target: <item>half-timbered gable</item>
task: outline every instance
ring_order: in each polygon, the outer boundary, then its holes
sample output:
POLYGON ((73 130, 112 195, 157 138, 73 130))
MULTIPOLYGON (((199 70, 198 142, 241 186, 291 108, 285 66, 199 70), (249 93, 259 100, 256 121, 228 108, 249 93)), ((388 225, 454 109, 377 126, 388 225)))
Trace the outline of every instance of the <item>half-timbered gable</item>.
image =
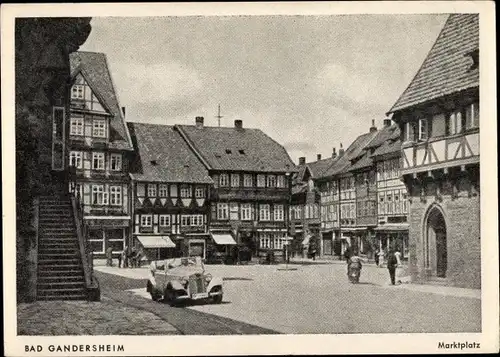
POLYGON ((119 104, 105 54, 100 53, 86 52, 75 52, 70 55, 71 74, 70 105, 70 117, 68 143, 68 162, 76 174, 76 193, 81 196, 84 207, 84 219, 90 229, 90 240, 95 254, 103 254, 110 245, 116 255, 125 248, 131 222, 128 169, 132 146, 129 134, 125 125, 123 111, 119 104))
POLYGON ((209 236, 208 227, 208 220, 210 187, 213 182, 206 169, 179 134, 172 126, 137 123, 128 123, 135 150, 135 156, 131 169, 133 200, 134 228, 133 232, 135 243, 143 246, 147 253, 149 259, 175 255, 199 255, 205 258, 206 252, 206 241, 209 236), (164 242, 163 246, 159 247, 158 242, 164 242))
POLYGON ((480 119, 479 102, 479 14, 451 14, 418 72, 389 112, 401 130, 401 152, 400 173, 406 185, 411 204, 410 237, 410 263, 414 281, 441 280, 457 286, 480 287, 479 160, 479 125, 480 119))

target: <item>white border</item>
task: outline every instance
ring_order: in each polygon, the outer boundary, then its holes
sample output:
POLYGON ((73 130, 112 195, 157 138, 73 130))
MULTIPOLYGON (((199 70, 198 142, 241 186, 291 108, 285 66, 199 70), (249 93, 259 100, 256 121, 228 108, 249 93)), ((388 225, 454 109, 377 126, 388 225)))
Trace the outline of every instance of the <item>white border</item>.
MULTIPOLYGON (((124 344, 126 353, 102 353, 101 355, 205 355, 279 354, 386 353, 430 353, 497 352, 499 347, 498 272, 498 232, 496 152, 496 71, 494 2, 481 1, 459 2, 452 1, 431 2, 340 2, 238 3, 102 4, 36 4, 2 5, 1 21, 2 77, 2 146, 3 199, 4 297, 4 330, 6 355, 25 356, 34 354, 24 352, 24 344, 124 344), (481 200, 482 288, 482 333, 468 334, 396 334, 327 335, 223 336, 126 336, 94 336, 50 337, 16 336, 15 279, 15 189, 14 126, 14 56, 13 33, 15 17, 74 16, 174 16, 269 15, 381 14, 449 13, 455 12, 480 12, 481 120, 481 200), (438 341, 470 341, 482 343, 480 350, 437 350, 438 341)), ((57 353, 44 353, 39 355, 53 355, 57 353)), ((71 353, 67 355, 83 355, 76 353, 71 353)))

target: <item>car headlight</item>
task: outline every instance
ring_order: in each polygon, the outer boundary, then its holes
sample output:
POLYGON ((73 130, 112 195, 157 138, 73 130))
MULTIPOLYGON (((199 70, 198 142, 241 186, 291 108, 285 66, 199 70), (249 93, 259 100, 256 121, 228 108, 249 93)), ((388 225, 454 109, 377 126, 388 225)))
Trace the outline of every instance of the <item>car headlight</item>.
POLYGON ((212 275, 210 274, 206 274, 205 276, 205 280, 208 284, 212 279, 212 275))

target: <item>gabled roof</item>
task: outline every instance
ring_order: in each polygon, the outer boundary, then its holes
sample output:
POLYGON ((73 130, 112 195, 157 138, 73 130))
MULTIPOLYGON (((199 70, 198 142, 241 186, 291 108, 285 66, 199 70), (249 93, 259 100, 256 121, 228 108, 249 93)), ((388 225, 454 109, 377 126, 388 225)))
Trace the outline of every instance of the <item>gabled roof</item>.
POLYGON ((340 174, 347 173, 350 169, 352 165, 351 160, 359 155, 365 147, 378 133, 377 131, 363 134, 357 137, 352 144, 348 147, 343 155, 330 167, 322 174, 322 177, 329 177, 340 174))
POLYGON ((190 183, 213 183, 206 168, 195 155, 181 136, 172 126, 138 123, 129 123, 127 125, 130 131, 136 153, 136 159, 130 170, 132 178, 138 181, 190 183))
POLYGON ((471 69, 472 61, 470 54, 474 51, 479 49, 479 14, 451 14, 447 20, 442 30, 419 70, 407 88, 389 111, 390 114, 437 98, 470 88, 479 86, 479 68, 471 69))
POLYGON ((77 74, 81 72, 95 93, 94 94, 101 100, 104 107, 111 112, 112 116, 110 120, 110 148, 126 150, 132 150, 132 142, 126 126, 109 69, 106 56, 104 53, 86 52, 78 51, 70 54, 70 66, 72 78, 76 77, 77 74))
POLYGON ((331 157, 312 162, 307 164, 307 166, 309 169, 313 178, 317 178, 322 176, 324 172, 336 162, 339 158, 337 155, 335 158, 331 157))
POLYGON ((374 153, 372 154, 372 158, 377 159, 377 157, 397 152, 399 153, 401 149, 401 142, 400 138, 395 140, 389 140, 376 149, 374 153))
POLYGON ((211 127, 205 126, 200 128, 195 126, 183 125, 176 125, 177 130, 181 133, 201 159, 210 170, 244 171, 257 172, 296 172, 295 165, 290 158, 284 147, 272 139, 259 129, 223 127, 211 127))

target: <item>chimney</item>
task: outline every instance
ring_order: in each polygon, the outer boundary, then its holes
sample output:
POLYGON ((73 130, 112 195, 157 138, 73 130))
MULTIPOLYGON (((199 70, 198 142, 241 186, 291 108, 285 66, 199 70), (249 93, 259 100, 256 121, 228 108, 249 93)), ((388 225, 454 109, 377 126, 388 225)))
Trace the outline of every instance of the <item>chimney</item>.
POLYGON ((321 160, 322 155, 321 154, 317 154, 317 161, 321 160))
POLYGON ((334 146, 332 153, 332 158, 336 158, 337 156, 336 149, 334 146))
POLYGON ((386 120, 385 118, 383 122, 384 126, 384 127, 388 127, 392 125, 392 120, 390 118, 386 118, 386 120))
POLYGON ((375 120, 372 120, 372 127, 371 125, 369 132, 370 130, 370 133, 376 132, 377 131, 377 127, 375 125, 375 120))
POLYGON ((306 158, 304 157, 299 157, 299 165, 305 165, 306 161, 306 158))
POLYGON ((204 117, 198 116, 195 119, 197 129, 198 128, 203 128, 204 122, 204 117))
POLYGON ((124 117, 126 116, 126 107, 121 107, 122 112, 124 117))
POLYGON ((340 144, 339 153, 339 157, 343 156, 344 152, 343 146, 341 142, 340 144))
POLYGON ((243 127, 243 125, 242 120, 234 120, 234 127, 237 129, 242 129, 243 127))

